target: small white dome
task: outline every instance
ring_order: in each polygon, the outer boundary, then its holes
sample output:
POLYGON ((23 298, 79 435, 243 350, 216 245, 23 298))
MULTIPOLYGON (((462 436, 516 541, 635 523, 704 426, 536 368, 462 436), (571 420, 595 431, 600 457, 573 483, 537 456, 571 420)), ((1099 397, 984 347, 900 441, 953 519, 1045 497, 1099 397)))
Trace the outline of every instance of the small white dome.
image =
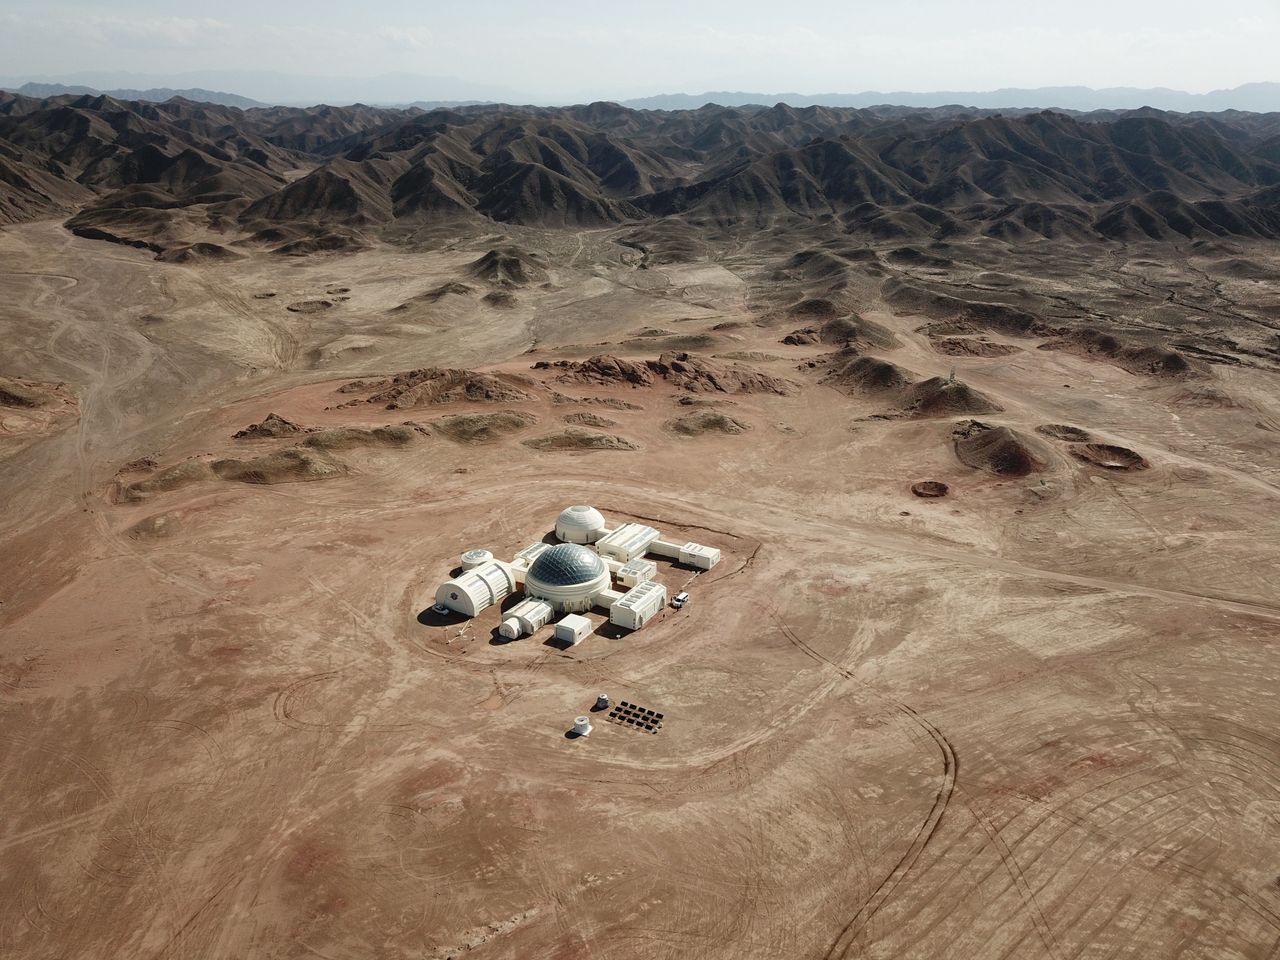
POLYGON ((556 522, 555 531, 557 538, 565 542, 583 544, 596 542, 603 534, 606 527, 603 515, 593 507, 582 504, 570 506, 561 512, 556 522))

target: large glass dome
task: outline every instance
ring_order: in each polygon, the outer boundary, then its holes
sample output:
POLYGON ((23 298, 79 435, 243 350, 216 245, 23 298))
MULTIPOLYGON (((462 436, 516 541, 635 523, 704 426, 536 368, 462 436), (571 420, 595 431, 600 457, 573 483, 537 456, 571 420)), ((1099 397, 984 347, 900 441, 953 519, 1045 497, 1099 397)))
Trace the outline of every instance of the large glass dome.
POLYGON ((606 566, 602 558, 591 550, 578 544, 563 543, 552 546, 540 554, 529 568, 528 579, 549 586, 569 586, 587 583, 596 579, 606 572, 606 566))

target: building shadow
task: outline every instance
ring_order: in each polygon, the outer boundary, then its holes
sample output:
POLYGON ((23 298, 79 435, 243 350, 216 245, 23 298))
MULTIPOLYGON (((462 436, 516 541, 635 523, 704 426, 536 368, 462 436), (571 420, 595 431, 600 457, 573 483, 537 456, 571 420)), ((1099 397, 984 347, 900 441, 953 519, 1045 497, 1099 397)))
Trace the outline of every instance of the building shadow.
POLYGON ((429 627, 441 627, 454 626, 464 622, 467 618, 453 611, 439 612, 432 606, 421 611, 416 618, 419 624, 429 627))

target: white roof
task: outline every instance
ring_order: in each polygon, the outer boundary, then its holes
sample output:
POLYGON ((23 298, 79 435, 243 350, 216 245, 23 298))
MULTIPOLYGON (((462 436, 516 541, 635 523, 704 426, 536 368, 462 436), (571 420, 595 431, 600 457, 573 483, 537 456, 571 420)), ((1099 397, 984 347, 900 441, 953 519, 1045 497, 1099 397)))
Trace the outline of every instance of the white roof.
POLYGON ((626 523, 612 531, 599 541, 600 545, 609 545, 621 547, 628 552, 636 552, 646 547, 659 537, 659 533, 655 528, 637 523, 626 523))
POLYGON ((638 584, 625 593, 614 605, 626 608, 632 608, 646 601, 650 595, 659 592, 665 595, 665 588, 662 584, 655 581, 645 581, 638 584))
POLYGON ((602 514, 592 506, 579 504, 567 507, 560 513, 556 523, 557 528, 576 529, 590 531, 602 530, 606 525, 602 514))
POLYGON ((558 623, 570 629, 577 629, 585 625, 591 628, 592 624, 590 619, 584 616, 570 613, 564 616, 558 623))

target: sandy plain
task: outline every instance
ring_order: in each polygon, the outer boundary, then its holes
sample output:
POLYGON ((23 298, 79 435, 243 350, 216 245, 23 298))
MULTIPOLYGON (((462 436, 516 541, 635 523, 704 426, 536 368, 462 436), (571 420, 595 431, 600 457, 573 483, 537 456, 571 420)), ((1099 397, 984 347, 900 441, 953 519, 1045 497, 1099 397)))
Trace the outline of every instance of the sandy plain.
MULTIPOLYGON (((1033 438, 1044 469, 1008 478, 963 465, 950 440, 958 416, 883 419, 883 398, 835 389, 808 365, 833 347, 779 342, 800 323, 771 315, 772 270, 791 252, 778 237, 754 233, 685 263, 646 263, 608 231, 461 236, 423 252, 383 246, 359 254, 182 265, 72 235, 46 221, 0 231, 0 373, 49 386, 39 413, 4 410, 0 724, 5 820, 0 832, 0 953, 12 958, 449 957, 1270 957, 1280 950, 1280 707, 1277 703, 1280 403, 1274 362, 1206 364, 1194 379, 1149 377, 1021 335, 983 334, 1016 350, 994 357, 944 355, 920 329, 930 319, 879 300, 879 277, 855 286, 860 315, 891 330, 897 345, 869 350, 920 377, 957 377, 1004 408, 979 418, 1033 438), (642 631, 560 649, 539 635, 499 645, 495 610, 470 623, 430 615, 434 589, 471 545, 507 554, 547 534, 558 510, 579 500, 722 548, 725 562, 707 575, 664 565, 660 576, 695 600, 642 631), (209 475, 129 500, 121 490, 176 464, 272 454, 299 441, 231 438, 271 412, 313 429, 418 424, 409 443, 337 450, 338 475, 309 482, 241 483, 209 475), (789 393, 689 393, 672 384, 567 384, 534 363, 607 353, 641 360, 689 347, 792 383, 789 393), (530 379, 529 401, 452 403, 391 410, 336 392, 344 383, 425 367, 466 368, 530 379), (535 252, 549 280, 520 286, 504 307, 467 294, 419 301, 500 244, 535 252), (600 690, 666 713, 657 736, 601 722, 586 740, 563 735, 600 690), (1149 468, 1122 472, 1081 461, 1036 426, 1066 423, 1141 454, 1149 468), (638 449, 542 451, 525 444, 589 412, 638 449), (459 443, 437 428, 441 417, 498 410, 537 418, 493 442, 459 443), (747 431, 679 436, 670 421, 703 409, 734 417, 747 431), (948 484, 947 497, 922 500, 909 487, 928 478, 948 484)), ((1092 316, 1122 303, 1132 323, 1208 338, 1229 328, 1242 343, 1276 338, 1275 285, 1214 274, 1221 253, 1123 247, 998 249, 975 243, 969 262, 896 268, 898 275, 953 287, 1024 285, 1092 316)), ((1252 248, 1247 255, 1280 271, 1280 257, 1252 248)))

